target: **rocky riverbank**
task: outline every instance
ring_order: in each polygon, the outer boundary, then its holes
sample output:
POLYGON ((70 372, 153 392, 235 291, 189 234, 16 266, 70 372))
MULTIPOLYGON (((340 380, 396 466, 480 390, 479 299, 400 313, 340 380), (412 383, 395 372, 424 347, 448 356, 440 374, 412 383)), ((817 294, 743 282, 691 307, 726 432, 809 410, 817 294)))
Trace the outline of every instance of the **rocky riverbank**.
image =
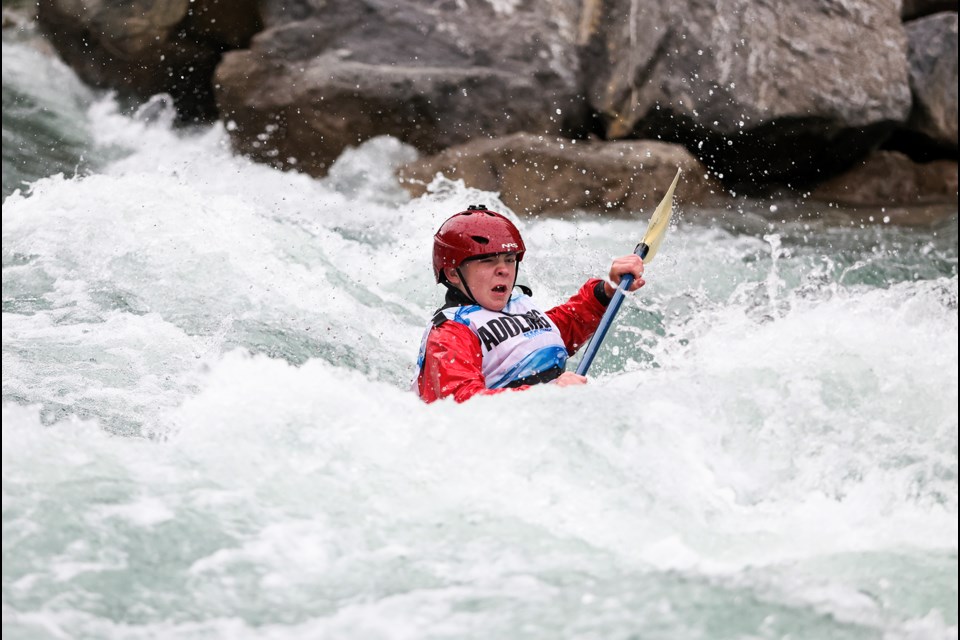
POLYGON ((398 172, 412 193, 420 192, 438 171, 477 187, 499 191, 515 210, 537 213, 558 210, 619 211, 646 207, 670 167, 685 168, 684 198, 690 203, 710 203, 773 192, 856 206, 957 203, 957 2, 879 0, 630 2, 626 0, 590 0, 425 2, 373 0, 304 1, 133 0, 121 4, 97 0, 40 0, 36 17, 60 54, 87 83, 146 97, 162 91, 173 96, 184 121, 222 118, 238 151, 260 161, 321 176, 344 149, 379 135, 391 135, 419 149, 421 158, 398 172))

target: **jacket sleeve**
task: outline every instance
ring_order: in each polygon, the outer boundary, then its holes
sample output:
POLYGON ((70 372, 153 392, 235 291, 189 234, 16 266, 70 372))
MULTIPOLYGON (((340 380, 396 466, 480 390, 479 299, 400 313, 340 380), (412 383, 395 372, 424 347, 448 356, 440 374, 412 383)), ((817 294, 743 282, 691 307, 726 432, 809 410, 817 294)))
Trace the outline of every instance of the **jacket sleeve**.
POLYGON ((589 280, 565 303, 550 309, 546 313, 559 329, 568 353, 572 356, 579 347, 586 343, 596 330, 609 302, 602 288, 602 280, 594 278, 589 280))
POLYGON ((451 395, 457 403, 462 402, 476 395, 491 395, 506 391, 526 389, 526 386, 509 389, 488 389, 482 371, 482 357, 480 341, 468 327, 453 321, 448 321, 430 330, 425 347, 424 362, 419 374, 417 384, 420 398, 429 403, 451 395))

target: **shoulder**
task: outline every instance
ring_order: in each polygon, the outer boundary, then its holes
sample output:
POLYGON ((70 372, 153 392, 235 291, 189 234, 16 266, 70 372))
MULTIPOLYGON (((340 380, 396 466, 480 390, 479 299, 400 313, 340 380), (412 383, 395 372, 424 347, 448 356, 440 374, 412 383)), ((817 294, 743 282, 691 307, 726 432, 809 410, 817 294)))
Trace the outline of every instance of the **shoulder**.
POLYGON ((431 326, 424 340, 422 350, 424 361, 431 362, 442 368, 453 362, 472 358, 474 354, 479 354, 481 345, 479 336, 468 326, 452 321, 447 321, 438 326, 431 326))
POLYGON ((427 338, 428 342, 449 341, 459 341, 464 340, 477 341, 476 335, 471 328, 469 318, 461 317, 457 317, 455 313, 446 313, 451 310, 442 309, 435 314, 432 320, 430 329, 427 338))
POLYGON ((431 323, 434 328, 438 328, 450 324, 454 324, 469 327, 472 323, 472 316, 483 309, 478 305, 466 305, 462 306, 450 306, 439 309, 432 318, 431 323))

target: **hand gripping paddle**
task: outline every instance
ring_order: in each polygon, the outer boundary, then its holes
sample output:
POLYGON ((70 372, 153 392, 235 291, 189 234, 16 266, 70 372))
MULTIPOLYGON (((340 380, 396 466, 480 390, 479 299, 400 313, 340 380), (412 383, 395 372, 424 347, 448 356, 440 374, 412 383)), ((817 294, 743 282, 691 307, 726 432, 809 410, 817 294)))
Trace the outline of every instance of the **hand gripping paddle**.
MULTIPOLYGON (((673 194, 681 173, 679 169, 667 192, 651 217, 647 230, 640 243, 636 246, 634 253, 642 258, 645 264, 651 262, 659 248, 668 226, 673 207, 673 194)), ((624 299, 625 292, 635 279, 631 273, 623 276, 591 340, 577 369, 576 373, 582 376, 586 374, 624 299)))

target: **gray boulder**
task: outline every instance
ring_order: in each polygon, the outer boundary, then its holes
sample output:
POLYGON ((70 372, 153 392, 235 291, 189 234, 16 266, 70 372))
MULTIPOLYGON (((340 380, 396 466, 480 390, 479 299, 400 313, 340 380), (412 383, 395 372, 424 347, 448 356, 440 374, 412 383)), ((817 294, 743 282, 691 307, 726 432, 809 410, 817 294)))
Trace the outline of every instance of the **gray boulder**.
POLYGON ((932 15, 907 24, 910 85, 914 96, 914 100, 907 130, 926 137, 935 144, 950 150, 955 154, 958 148, 958 16, 954 11, 932 15))
POLYGON ((228 53, 216 71, 217 104, 239 150, 261 160, 322 176, 343 149, 378 135, 391 135, 429 154, 478 137, 494 137, 522 130, 577 135, 584 120, 585 104, 579 86, 577 49, 574 40, 575 6, 564 2, 532 2, 499 14, 497 8, 511 5, 481 2, 460 3, 371 0, 330 0, 311 13, 309 7, 293 4, 289 12, 274 12, 269 18, 278 24, 257 36, 249 50, 228 53))
POLYGON ((897 125, 906 121, 910 106, 905 39, 898 0, 792 0, 682 0, 670 3, 642 3, 629 0, 598 0, 582 36, 589 46, 584 68, 590 104, 602 115, 607 138, 650 137, 683 142, 730 184, 744 190, 759 189, 767 182, 808 183, 835 173, 880 144, 897 125))

